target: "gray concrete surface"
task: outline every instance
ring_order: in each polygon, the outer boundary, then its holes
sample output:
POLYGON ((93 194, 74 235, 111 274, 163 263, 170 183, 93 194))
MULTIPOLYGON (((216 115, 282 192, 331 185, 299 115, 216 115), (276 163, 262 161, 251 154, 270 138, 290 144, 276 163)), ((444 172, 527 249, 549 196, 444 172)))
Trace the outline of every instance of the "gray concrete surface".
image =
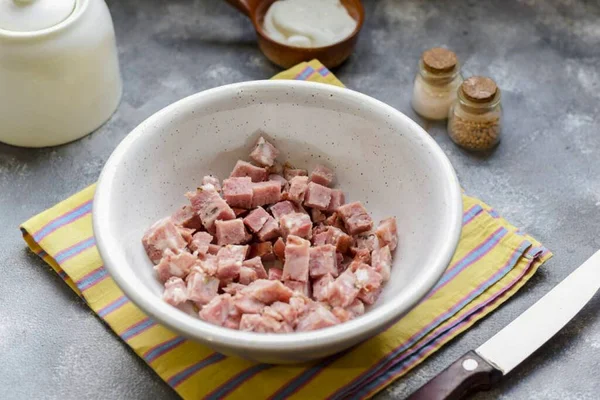
MULTIPOLYGON (((505 130, 501 146, 489 156, 474 156, 461 151, 448 140, 443 125, 426 126, 455 165, 464 188, 493 205, 510 220, 542 241, 557 254, 514 299, 425 362, 422 366, 384 391, 379 398, 403 398, 463 353, 481 344, 554 286, 600 247, 600 38, 600 3, 594 1, 546 0, 501 1, 380 1, 366 1, 367 20, 355 55, 335 73, 350 87, 382 100, 417 119, 408 104, 418 55, 428 47, 445 44, 456 51, 464 64, 464 75, 482 74, 494 77, 504 92, 505 130)), ((125 89, 122 103, 111 120, 92 135, 69 145, 49 149, 29 150, 0 145, 0 266, 0 399, 43 399, 125 399, 176 398, 176 394, 106 328, 46 265, 27 251, 17 228, 21 222, 95 181, 110 152, 133 127, 162 107, 191 93, 228 83, 269 77, 279 70, 264 59, 257 48, 250 24, 222 1, 109 0, 117 34, 125 89)), ((556 337, 489 393, 477 395, 476 399, 597 399, 599 391, 600 337, 600 294, 556 337)))

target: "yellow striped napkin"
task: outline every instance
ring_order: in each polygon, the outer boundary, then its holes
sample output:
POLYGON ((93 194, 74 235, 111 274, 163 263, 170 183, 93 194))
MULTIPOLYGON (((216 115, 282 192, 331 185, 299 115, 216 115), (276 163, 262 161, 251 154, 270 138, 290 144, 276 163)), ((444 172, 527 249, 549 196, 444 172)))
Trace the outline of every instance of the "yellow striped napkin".
MULTIPOLYGON (((25 222, 21 227, 24 238, 31 250, 43 258, 119 337, 123 340, 168 384, 184 399, 247 399, 250 392, 253 398, 287 399, 348 398, 368 398, 421 362, 446 343, 492 311, 509 298, 533 275, 541 264, 551 257, 551 253, 533 238, 522 233, 480 200, 465 195, 462 237, 458 249, 445 275, 424 301, 400 321, 382 333, 345 352, 328 358, 312 366, 274 366, 254 363, 216 353, 205 347, 177 335, 149 318, 124 296, 104 268, 96 248, 92 230, 91 213, 94 190, 93 185, 25 222)), ((305 79, 340 85, 339 81, 316 60, 297 66, 276 76, 280 79, 305 79)))

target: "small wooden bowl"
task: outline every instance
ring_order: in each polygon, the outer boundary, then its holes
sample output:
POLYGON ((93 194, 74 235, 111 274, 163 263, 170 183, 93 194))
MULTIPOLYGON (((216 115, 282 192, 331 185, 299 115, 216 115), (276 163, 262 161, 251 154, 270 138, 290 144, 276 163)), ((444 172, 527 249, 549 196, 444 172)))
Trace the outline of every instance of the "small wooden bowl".
POLYGON ((264 17, 269 7, 275 0, 225 0, 250 18, 257 33, 259 47, 266 57, 274 63, 284 68, 289 68, 301 62, 317 59, 328 68, 336 67, 345 61, 352 53, 364 21, 364 9, 360 0, 341 0, 351 17, 357 21, 357 25, 354 31, 347 37, 341 41, 328 46, 311 48, 299 47, 282 44, 269 38, 263 29, 264 17))

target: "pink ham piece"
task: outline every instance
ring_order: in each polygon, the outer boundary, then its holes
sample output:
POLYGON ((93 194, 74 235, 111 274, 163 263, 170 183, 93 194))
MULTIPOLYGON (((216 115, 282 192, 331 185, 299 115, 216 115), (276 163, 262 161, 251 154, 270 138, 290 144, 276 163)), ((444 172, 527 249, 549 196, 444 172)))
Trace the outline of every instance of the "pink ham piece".
POLYGON ((260 137, 257 142, 254 149, 250 154, 249 157, 258 164, 267 167, 273 166, 275 159, 279 154, 279 150, 276 149, 271 143, 267 141, 262 137, 260 137))
POLYGON ((291 280, 285 280, 284 285, 291 289, 294 292, 299 293, 305 296, 310 297, 311 295, 311 289, 310 282, 306 281, 307 282, 302 282, 291 280))
POLYGON ((318 209, 315 208, 311 209, 311 218, 313 223, 323 223, 326 219, 327 218, 325 214, 321 211, 318 209))
POLYGON ((248 246, 228 245, 220 249, 217 255, 217 268, 216 275, 220 280, 235 279, 239 274, 240 269, 247 253, 248 246))
POLYGON ((244 223, 252 232, 257 233, 271 217, 262 207, 258 207, 251 211, 243 220, 244 223))
POLYGON ((301 213, 293 213, 284 215, 280 219, 280 227, 282 236, 284 239, 291 235, 297 236, 303 238, 310 239, 312 235, 312 223, 310 218, 308 215, 301 213))
POLYGON ((177 277, 171 277, 166 281, 164 285, 163 300, 172 305, 177 306, 183 303, 188 300, 187 292, 185 283, 181 278, 177 277))
POLYGON ((343 220, 348 232, 352 235, 371 230, 373 226, 373 222, 367 211, 361 202, 354 202, 340 206, 337 211, 343 220))
POLYGON ((199 216, 195 213, 191 205, 185 205, 175 212, 171 217, 171 219, 175 225, 181 226, 185 228, 190 228, 195 230, 202 229, 202 223, 199 216))
POLYGON ((192 240, 192 236, 195 230, 190 228, 185 228, 181 226, 177 226, 177 229, 184 240, 189 244, 192 240))
POLYGON ((308 174, 307 170, 294 168, 288 165, 285 165, 283 171, 283 175, 286 180, 291 181, 294 177, 301 176, 307 176, 308 174))
POLYGON ((390 249, 387 245, 379 249, 375 249, 371 254, 372 266, 381 276, 384 282, 387 282, 389 280, 391 272, 392 258, 390 249))
POLYGON ((342 253, 346 253, 352 244, 352 237, 347 234, 340 229, 329 225, 326 229, 327 235, 326 243, 336 246, 337 251, 342 253))
POLYGON ((235 214, 228 204, 220 196, 213 186, 209 184, 201 187, 194 193, 185 194, 189 199, 194 210, 200 217, 205 228, 210 232, 214 232, 214 224, 216 220, 228 220, 235 219, 235 214))
POLYGON ((306 192, 308 187, 308 177, 304 176, 296 176, 290 180, 290 186, 288 192, 289 201, 290 200, 296 203, 300 204, 304 201, 306 192))
POLYGON ((269 306, 271 313, 276 319, 285 321, 291 325, 295 325, 295 322, 297 317, 296 310, 292 306, 287 303, 281 302, 275 302, 269 306))
POLYGON ((273 244, 267 241, 265 242, 255 242, 250 245, 249 253, 248 258, 260 257, 263 262, 275 261, 276 257, 273 251, 273 244))
POLYGON ((308 281, 309 267, 309 254, 310 242, 297 236, 290 235, 287 239, 285 250, 285 261, 283 271, 283 280, 294 280, 304 282, 308 281))
POLYGON ((282 191, 287 189, 288 187, 288 182, 283 176, 276 174, 271 174, 268 176, 268 180, 270 181, 274 181, 280 183, 282 191))
POLYGON ((311 181, 324 186, 330 186, 334 179, 334 173, 331 169, 321 164, 317 164, 311 173, 310 178, 311 181))
POLYGON ((335 280, 331 274, 327 273, 314 281, 312 289, 312 293, 314 298, 319 301, 326 301, 328 297, 328 288, 329 284, 335 280))
POLYGON ((354 274, 356 278, 355 286, 359 288, 362 293, 366 293, 377 290, 381 287, 382 283, 382 276, 373 268, 367 264, 362 263, 358 263, 358 267, 354 268, 354 274))
POLYGON ((337 211, 340 206, 345 204, 345 197, 344 192, 338 189, 332 189, 331 192, 331 199, 329 204, 327 208, 327 211, 332 212, 337 211))
POLYGON ((331 226, 335 227, 339 229, 345 230, 345 227, 343 222, 341 218, 337 212, 333 212, 333 214, 328 217, 324 222, 324 225, 331 226))
POLYGON ((354 318, 364 314, 365 310, 364 303, 358 299, 357 299, 352 303, 346 307, 346 310, 352 313, 354 318))
POLYGON ((258 279, 257 273, 253 269, 242 266, 240 269, 239 274, 239 283, 243 285, 247 285, 254 281, 258 279))
POLYGON ((294 206, 294 204, 287 200, 285 200, 272 205, 270 208, 271 213, 272 213, 274 218, 279 221, 282 216, 296 212, 296 210, 294 206))
POLYGON ((276 240, 273 246, 273 250, 278 259, 282 262, 286 261, 285 260, 285 243, 281 237, 276 240))
POLYGON ((142 243, 149 258, 154 264, 158 264, 162 257, 164 252, 168 249, 175 253, 179 252, 185 249, 187 243, 183 238, 177 227, 169 217, 167 217, 158 221, 151 226, 142 238, 142 243))
POLYGON ((207 175, 203 177, 202 181, 202 185, 206 185, 209 184, 213 185, 215 189, 219 192, 221 191, 221 185, 219 179, 210 175, 207 175))
POLYGON ((214 244, 210 244, 208 248, 208 250, 207 254, 216 255, 218 254, 218 252, 221 248, 221 246, 214 244))
POLYGON ((204 273, 208 275, 215 276, 218 268, 218 264, 217 257, 216 255, 208 254, 206 254, 203 259, 200 259, 199 264, 199 266, 204 273))
POLYGON ((307 188, 304 200, 304 206, 315 208, 321 210, 327 210, 329 206, 331 199, 331 194, 332 190, 325 186, 313 182, 309 182, 307 188))
POLYGON ((210 302, 203 307, 199 313, 199 317, 205 321, 220 326, 224 326, 227 320, 230 319, 230 314, 236 315, 237 311, 234 306, 232 296, 229 294, 223 294, 213 298, 210 302))
POLYGON ((359 293, 359 290, 356 286, 357 279, 355 275, 350 269, 346 269, 333 283, 329 284, 327 289, 328 293, 328 303, 332 305, 332 306, 345 307, 351 304, 355 300, 359 293))
POLYGON ((273 181, 267 181, 265 182, 260 182, 252 184, 253 196, 252 203, 252 207, 256 207, 271 204, 278 203, 281 199, 281 186, 277 182, 273 181))
POLYGON ((236 207, 246 209, 252 208, 253 198, 253 184, 250 177, 231 177, 223 181, 223 196, 227 203, 232 207, 236 207))
POLYGON ((367 292, 363 292, 363 291, 359 292, 357 298, 365 304, 371 305, 375 303, 379 297, 383 288, 381 286, 379 289, 367 292))
POLYGON ((268 272, 268 279, 271 280, 282 280, 282 278, 283 270, 280 268, 271 267, 268 272))
POLYGON ((286 333, 293 332, 293 328, 286 322, 282 321, 278 321, 273 317, 266 315, 248 314, 244 314, 241 319, 240 324, 240 330, 261 333, 286 333))
POLYGON ((246 242, 246 232, 243 221, 243 220, 239 218, 237 219, 223 221, 219 220, 215 221, 217 243, 220 245, 237 244, 241 244, 246 242))
POLYGON ((278 280, 270 280, 260 279, 253 282, 240 292, 242 293, 250 295, 256 299, 266 304, 270 304, 276 301, 288 302, 293 293, 290 289, 285 286, 278 280))
POLYGON ((378 239, 374 232, 365 232, 354 236, 355 246, 351 248, 352 252, 354 253, 360 249, 366 249, 371 252, 378 247, 378 239))
POLYGON ((234 305, 241 314, 256 314, 261 313, 265 306, 265 304, 259 301, 253 297, 249 295, 240 293, 234 296, 233 301, 234 305))
POLYGON ((361 263, 370 264, 371 262, 371 253, 368 249, 364 248, 362 249, 357 249, 354 253, 354 257, 353 261, 361 263))
POLYGON ((233 296, 240 292, 248 286, 244 285, 243 285, 239 283, 231 282, 233 283, 230 283, 226 286, 222 288, 223 292, 229 294, 233 296))
POLYGON ((174 253, 167 249, 164 254, 164 255, 159 264, 154 267, 158 275, 159 279, 163 282, 167 281, 171 277, 175 277, 184 278, 195 264, 199 262, 198 258, 188 252, 174 253))
POLYGON ((267 169, 255 166, 247 162, 240 160, 238 160, 230 176, 231 177, 250 177, 253 182, 261 182, 267 180, 267 169))
POLYGON ((388 245, 391 251, 395 250, 397 246, 398 242, 398 235, 396 219, 392 217, 381 221, 375 232, 379 240, 381 246, 388 245))
POLYGON ((296 331, 310 331, 324 328, 335 325, 340 323, 340 321, 334 314, 321 304, 315 302, 315 305, 301 318, 299 320, 296 327, 296 331))
POLYGON ((311 278, 318 277, 327 274, 332 274, 333 276, 337 276, 336 254, 336 248, 332 245, 320 245, 322 246, 311 247, 309 250, 309 273, 311 278))
POLYGON ((271 240, 275 239, 280 236, 280 231, 278 222, 272 217, 270 215, 269 218, 260 231, 256 235, 259 240, 265 242, 263 241, 271 240))
POLYGON ((216 278, 205 273, 203 269, 199 267, 194 267, 186 279, 187 285, 187 298, 200 306, 209 303, 218 293, 220 281, 216 278))
POLYGON ((243 267, 248 268, 252 270, 256 273, 258 279, 267 279, 268 276, 260 257, 254 257, 243 262, 243 267))
POLYGON ((204 255, 208 253, 209 246, 213 239, 213 236, 206 232, 196 232, 192 237, 192 239, 188 246, 190 250, 200 255, 204 255))

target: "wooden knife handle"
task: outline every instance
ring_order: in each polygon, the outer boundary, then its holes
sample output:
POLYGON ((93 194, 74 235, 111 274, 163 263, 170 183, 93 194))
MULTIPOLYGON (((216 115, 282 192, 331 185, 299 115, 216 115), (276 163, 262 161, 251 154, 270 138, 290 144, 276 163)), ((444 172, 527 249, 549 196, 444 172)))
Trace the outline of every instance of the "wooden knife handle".
POLYGON ((412 400, 452 400, 461 399, 470 392, 488 389, 502 377, 502 372, 477 355, 474 351, 470 351, 463 356, 415 392, 407 399, 412 400))

